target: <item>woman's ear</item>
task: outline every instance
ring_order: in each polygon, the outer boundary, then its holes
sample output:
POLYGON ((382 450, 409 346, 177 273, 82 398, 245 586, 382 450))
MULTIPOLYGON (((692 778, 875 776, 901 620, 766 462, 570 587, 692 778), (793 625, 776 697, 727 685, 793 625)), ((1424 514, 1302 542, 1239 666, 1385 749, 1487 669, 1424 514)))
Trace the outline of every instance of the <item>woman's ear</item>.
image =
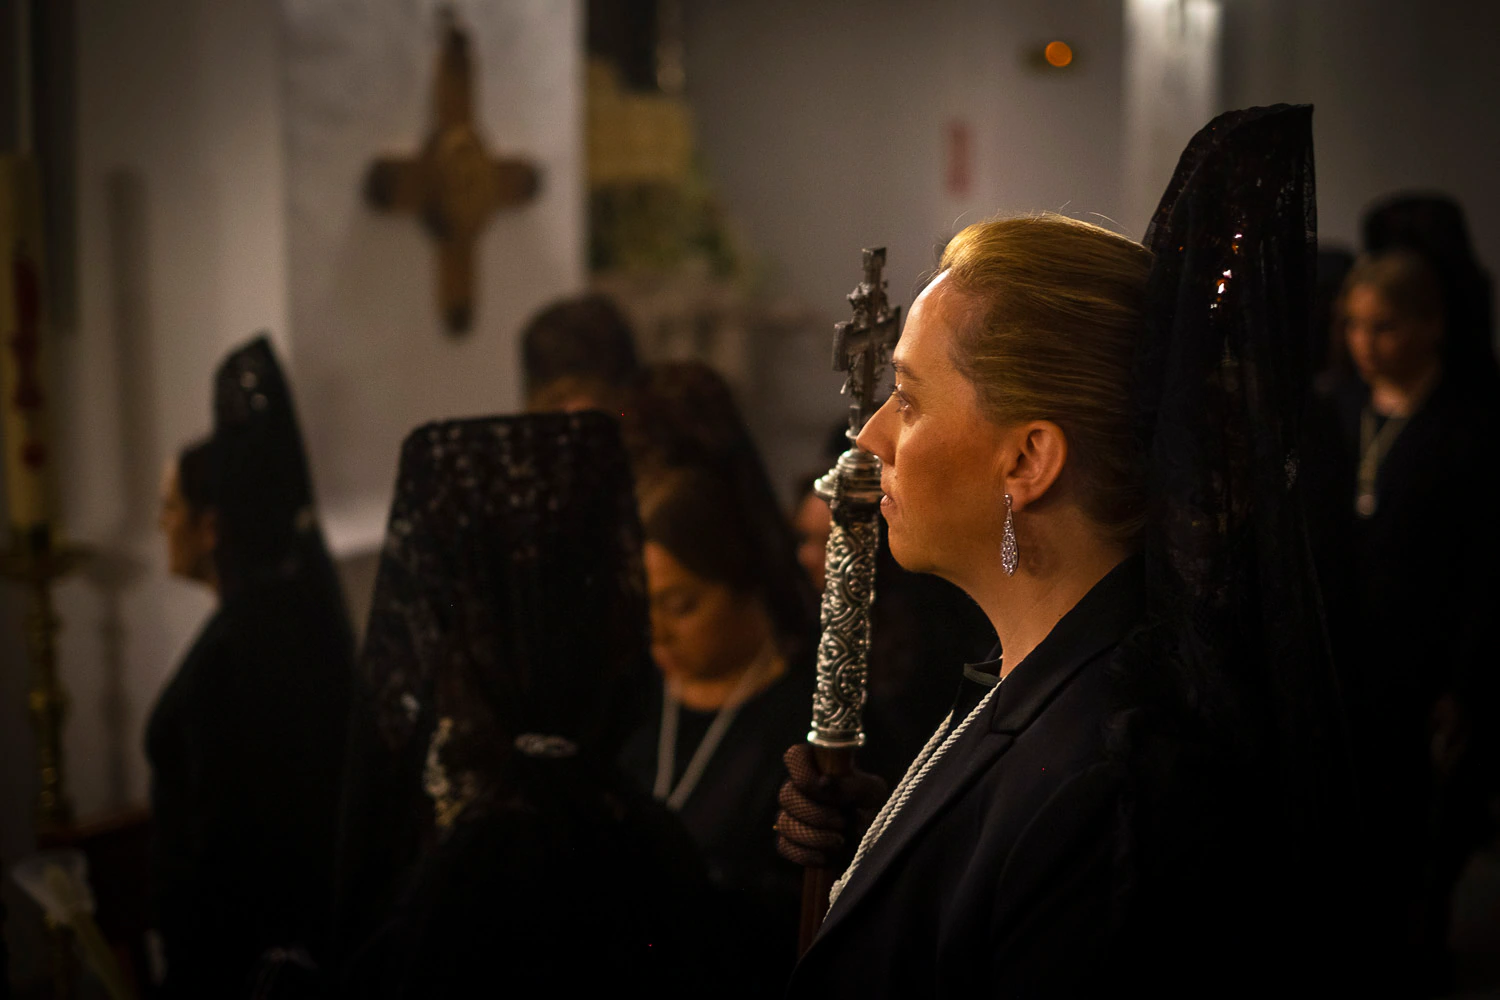
POLYGON ((1005 451, 1007 469, 1002 472, 1005 491, 1011 495, 1014 510, 1019 511, 1043 498, 1052 488, 1060 476, 1066 462, 1068 450, 1066 436, 1055 422, 1042 420, 1018 424, 1008 436, 1005 451))

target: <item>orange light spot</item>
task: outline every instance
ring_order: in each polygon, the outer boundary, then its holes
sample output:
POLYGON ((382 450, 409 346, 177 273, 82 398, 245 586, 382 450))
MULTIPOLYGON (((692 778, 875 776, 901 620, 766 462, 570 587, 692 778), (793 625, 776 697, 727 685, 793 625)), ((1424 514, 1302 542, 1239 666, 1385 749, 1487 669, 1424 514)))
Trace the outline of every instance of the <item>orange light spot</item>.
POLYGON ((1060 68, 1068 66, 1073 61, 1073 51, 1069 45, 1059 40, 1048 43, 1045 48, 1044 55, 1047 62, 1054 67, 1060 68))

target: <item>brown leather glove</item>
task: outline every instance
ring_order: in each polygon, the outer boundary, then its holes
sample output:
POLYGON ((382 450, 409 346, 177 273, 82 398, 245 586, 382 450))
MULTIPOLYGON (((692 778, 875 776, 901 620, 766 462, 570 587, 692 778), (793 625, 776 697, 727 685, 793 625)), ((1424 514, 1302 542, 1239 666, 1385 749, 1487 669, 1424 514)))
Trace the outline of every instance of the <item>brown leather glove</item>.
POLYGON ((783 758, 789 774, 779 793, 780 810, 776 822, 778 854, 803 867, 832 868, 845 862, 888 795, 887 785, 881 777, 856 769, 847 775, 832 777, 820 772, 811 745, 801 742, 788 749, 783 758))

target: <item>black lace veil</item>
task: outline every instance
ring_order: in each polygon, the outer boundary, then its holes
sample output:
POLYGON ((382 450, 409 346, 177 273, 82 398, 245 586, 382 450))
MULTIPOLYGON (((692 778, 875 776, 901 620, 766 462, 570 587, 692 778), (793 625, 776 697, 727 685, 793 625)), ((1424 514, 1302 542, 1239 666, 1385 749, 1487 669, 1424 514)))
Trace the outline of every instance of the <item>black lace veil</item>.
POLYGON ((526 793, 527 782, 566 783, 574 767, 607 766, 633 727, 652 672, 640 534, 628 464, 615 421, 597 412, 463 420, 424 425, 406 438, 360 664, 362 680, 353 726, 340 877, 339 946, 347 951, 382 909, 422 847, 442 838, 451 825, 526 793))
POLYGON ((1350 791, 1347 744, 1307 533, 1304 462, 1302 422, 1320 341, 1309 328, 1317 246, 1310 106, 1279 106, 1226 113, 1201 130, 1187 147, 1145 237, 1156 258, 1148 289, 1148 327, 1138 364, 1136 389, 1153 506, 1144 543, 1149 623, 1132 644, 1141 664, 1153 664, 1160 687, 1173 690, 1179 718, 1216 741, 1250 784, 1237 787, 1272 813, 1258 818, 1285 835, 1296 853, 1316 855, 1342 832, 1350 791))
POLYGON ((216 371, 213 400, 214 426, 211 441, 211 492, 218 519, 218 540, 214 558, 225 600, 266 583, 291 582, 309 586, 332 605, 348 628, 341 592, 315 509, 311 477, 289 385, 268 338, 261 334, 229 354, 216 371))

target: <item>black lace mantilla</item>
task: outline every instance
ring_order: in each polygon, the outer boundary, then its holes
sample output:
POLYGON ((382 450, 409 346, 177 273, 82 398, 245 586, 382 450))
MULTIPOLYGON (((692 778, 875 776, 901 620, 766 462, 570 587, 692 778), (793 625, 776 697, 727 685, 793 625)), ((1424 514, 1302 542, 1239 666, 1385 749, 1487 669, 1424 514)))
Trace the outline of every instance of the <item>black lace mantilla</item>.
POLYGON ((214 470, 213 504, 218 512, 219 537, 216 560, 225 595, 271 580, 286 580, 310 571, 325 575, 331 566, 316 515, 310 473, 289 384, 267 337, 262 334, 229 354, 216 372, 213 401, 214 427, 212 442, 214 470))
POLYGON ((584 413, 464 420, 430 424, 413 431, 403 446, 395 496, 361 660, 381 739, 399 757, 425 756, 425 785, 440 827, 505 784, 515 759, 610 758, 636 721, 634 710, 651 674, 646 597, 630 472, 615 422, 602 414, 584 413))
POLYGON ((1145 541, 1148 613, 1155 627, 1136 644, 1149 647, 1144 659, 1175 668, 1183 705, 1222 733, 1231 733, 1277 778, 1291 814, 1312 823, 1339 794, 1346 751, 1304 512, 1301 431, 1306 395, 1320 342, 1308 329, 1317 242, 1310 106, 1282 106, 1230 112, 1209 123, 1189 144, 1147 232, 1146 243, 1156 256, 1148 293, 1148 331, 1139 360, 1136 389, 1154 507, 1145 541))

